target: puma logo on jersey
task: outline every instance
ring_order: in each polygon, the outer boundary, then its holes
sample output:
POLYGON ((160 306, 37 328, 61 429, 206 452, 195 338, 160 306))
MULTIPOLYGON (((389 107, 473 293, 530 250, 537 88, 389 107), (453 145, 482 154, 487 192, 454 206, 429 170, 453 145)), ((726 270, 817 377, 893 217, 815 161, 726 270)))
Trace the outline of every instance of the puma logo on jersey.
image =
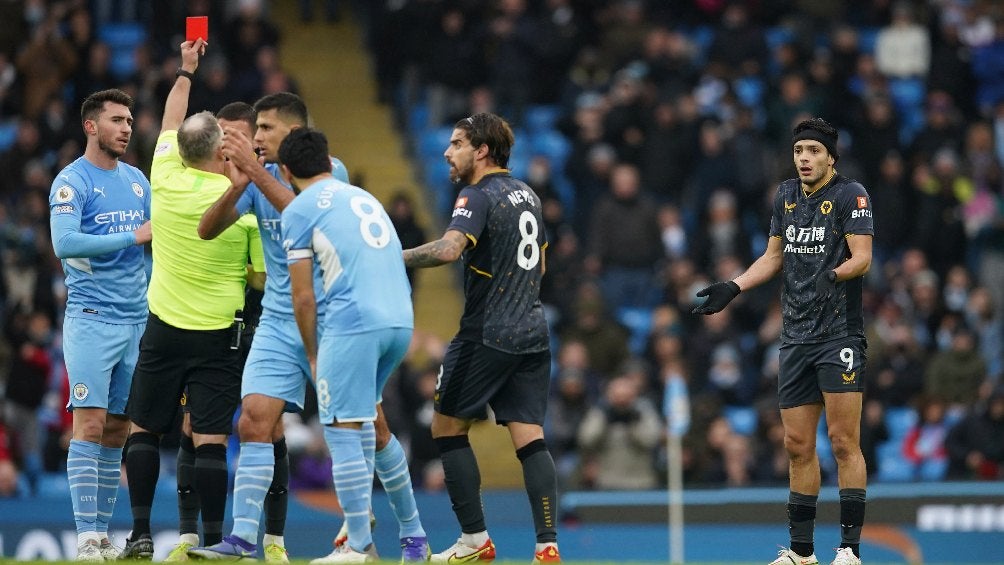
POLYGON ((784 208, 786 212, 790 212, 796 207, 797 203, 792 203, 784 202, 784 208))
POLYGON ((99 194, 103 197, 106 197, 105 191, 104 187, 94 187, 93 190, 94 192, 99 194))

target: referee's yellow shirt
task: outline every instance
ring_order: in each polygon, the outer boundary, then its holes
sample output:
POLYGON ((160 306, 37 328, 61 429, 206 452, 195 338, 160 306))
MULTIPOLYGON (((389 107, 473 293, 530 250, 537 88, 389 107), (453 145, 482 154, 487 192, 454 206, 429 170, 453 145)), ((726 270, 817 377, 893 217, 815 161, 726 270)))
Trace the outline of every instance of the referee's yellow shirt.
POLYGON ((220 197, 230 184, 228 177, 187 167, 183 163, 178 149, 177 130, 167 130, 158 138, 151 169, 152 200, 151 205, 153 268, 148 293, 149 310, 166 323, 177 328, 192 330, 210 330, 226 328, 232 324, 235 310, 243 309, 247 262, 251 262, 256 271, 264 272, 264 260, 258 228, 252 217, 245 216, 213 240, 203 240, 198 236, 197 228, 203 212, 220 197))

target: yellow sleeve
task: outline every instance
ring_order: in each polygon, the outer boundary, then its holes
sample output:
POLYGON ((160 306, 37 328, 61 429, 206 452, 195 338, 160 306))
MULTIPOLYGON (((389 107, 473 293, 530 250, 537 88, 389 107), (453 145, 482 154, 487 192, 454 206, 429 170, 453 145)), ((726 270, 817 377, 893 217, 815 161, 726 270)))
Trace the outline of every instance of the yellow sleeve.
POLYGON ((150 179, 152 188, 155 189, 158 185, 162 186, 168 183, 171 176, 183 171, 185 167, 181 158, 178 146, 176 130, 168 130, 161 133, 157 140, 152 162, 150 179))

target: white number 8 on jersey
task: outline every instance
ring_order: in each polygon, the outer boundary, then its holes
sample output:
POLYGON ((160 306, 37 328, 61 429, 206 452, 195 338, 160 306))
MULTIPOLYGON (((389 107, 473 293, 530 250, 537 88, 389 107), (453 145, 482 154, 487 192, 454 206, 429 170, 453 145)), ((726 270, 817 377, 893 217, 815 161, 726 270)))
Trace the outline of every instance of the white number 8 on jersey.
POLYGON ((517 250, 516 261, 519 266, 526 270, 532 270, 538 263, 540 259, 540 249, 537 242, 538 226, 535 216, 529 211, 523 211, 520 216, 518 221, 519 231, 521 235, 517 250), (526 251, 529 246, 529 252, 526 251))
POLYGON ((360 234, 367 245, 379 249, 388 245, 391 240, 391 232, 389 227, 381 214, 381 210, 371 199, 361 196, 356 196, 350 199, 350 206, 352 211, 360 220, 360 234))

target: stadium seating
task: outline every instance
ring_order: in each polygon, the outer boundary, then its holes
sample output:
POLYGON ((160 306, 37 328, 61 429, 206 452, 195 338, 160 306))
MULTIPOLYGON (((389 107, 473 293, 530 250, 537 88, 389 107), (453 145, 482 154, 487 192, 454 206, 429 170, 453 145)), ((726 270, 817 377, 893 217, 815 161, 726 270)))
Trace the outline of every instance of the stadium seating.
POLYGON ((875 27, 860 27, 857 29, 858 37, 858 48, 860 53, 874 54, 879 29, 875 27))
POLYGON ((619 322, 628 329, 630 333, 628 343, 630 351, 637 355, 643 354, 647 341, 652 322, 652 311, 650 308, 638 307, 622 307, 617 310, 616 317, 619 322))
POLYGON ((734 432, 751 437, 756 431, 758 423, 758 416, 756 411, 753 407, 745 406, 725 406, 723 412, 734 432))
POLYGON ((889 407, 885 413, 885 423, 890 435, 891 440, 900 440, 906 436, 910 430, 918 422, 918 414, 913 408, 907 407, 889 407))
POLYGON ((524 117, 524 124, 531 133, 546 132, 553 130, 561 114, 561 108, 556 105, 533 105, 526 109, 524 117))
POLYGON ((791 29, 783 26, 775 26, 766 29, 764 32, 764 37, 768 47, 772 51, 783 45, 795 41, 795 36, 791 29))
POLYGON ((888 441, 877 446, 876 451, 878 469, 877 480, 885 482, 903 482, 913 480, 916 472, 915 465, 904 457, 902 450, 902 437, 901 439, 888 441))
POLYGON ((918 78, 901 78, 889 80, 889 89, 893 104, 900 121, 900 142, 905 146, 909 145, 915 135, 924 126, 924 115, 923 108, 926 90, 923 80, 918 78))
POLYGON ((99 40, 108 45, 112 55, 110 63, 112 73, 121 78, 127 77, 135 72, 134 50, 146 40, 146 28, 140 23, 108 23, 100 26, 97 33, 99 40))
POLYGON ((17 136, 17 120, 8 120, 0 123, 0 151, 4 151, 14 144, 17 136))
POLYGON ((427 105, 420 103, 416 103, 410 107, 407 119, 407 126, 409 131, 413 134, 420 132, 427 127, 429 111, 427 105))

